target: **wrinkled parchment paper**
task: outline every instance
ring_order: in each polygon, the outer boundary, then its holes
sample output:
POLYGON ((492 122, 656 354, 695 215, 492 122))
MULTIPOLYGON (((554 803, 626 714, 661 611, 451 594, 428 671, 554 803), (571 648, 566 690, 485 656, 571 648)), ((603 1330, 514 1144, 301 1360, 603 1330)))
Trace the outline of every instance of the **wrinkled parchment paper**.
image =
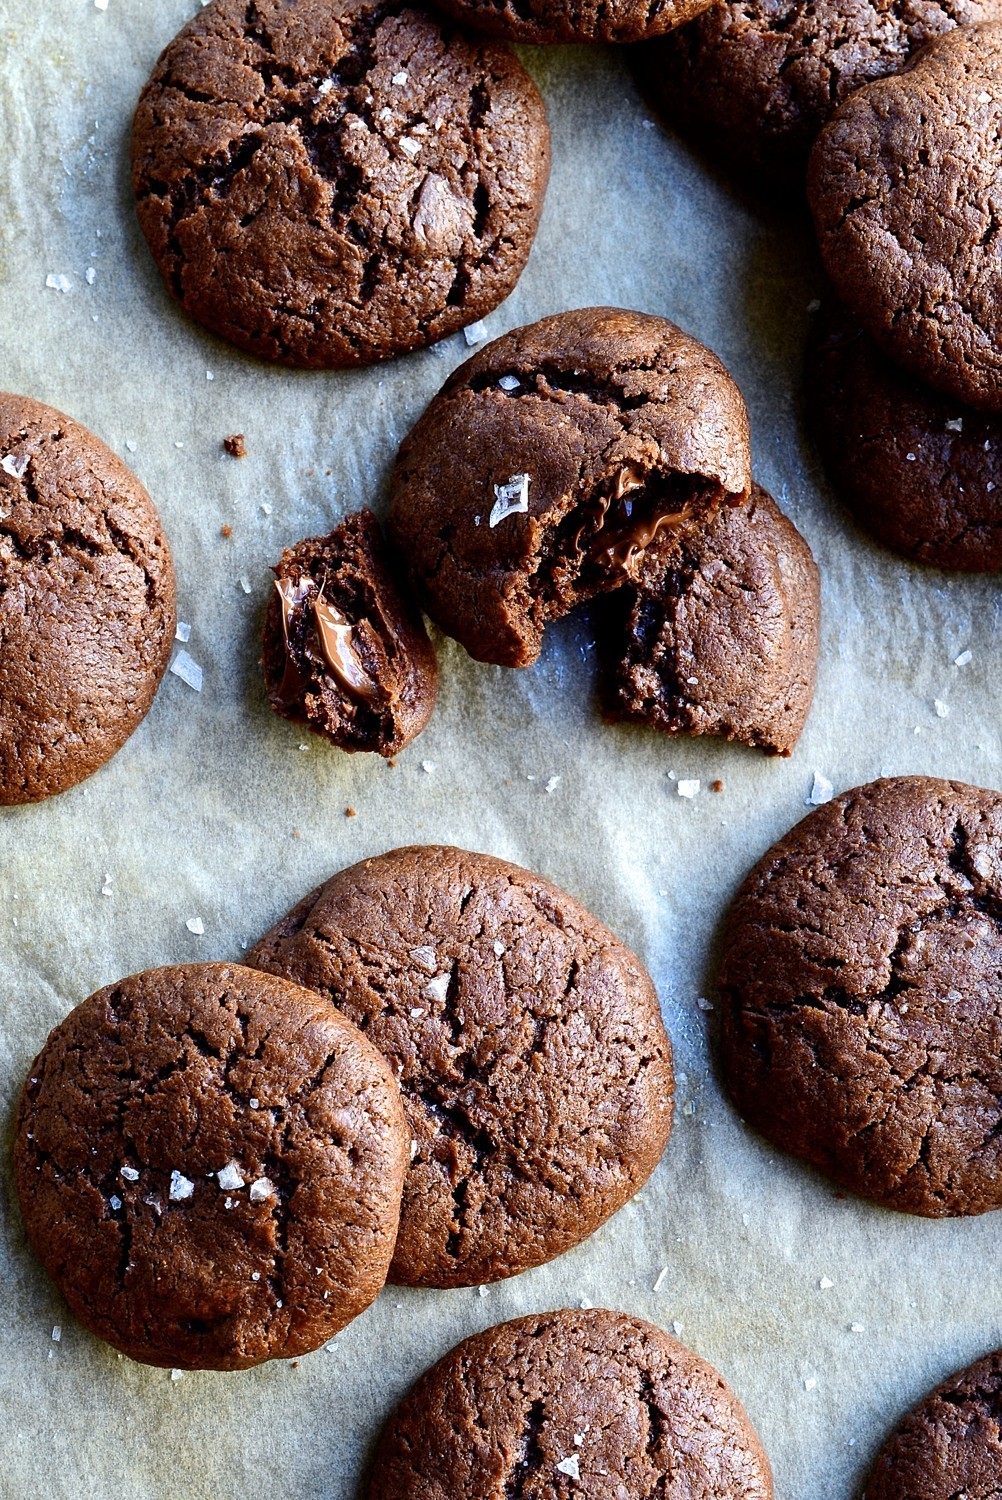
POLYGON ((539 667, 519 673, 476 665, 444 642, 442 697, 429 729, 392 770, 373 757, 348 757, 276 719, 265 706, 256 661, 269 564, 282 548, 364 503, 383 509, 383 485, 397 442, 467 349, 462 337, 384 368, 338 375, 272 371, 211 339, 174 309, 146 252, 133 217, 127 178, 127 134, 136 97, 158 53, 198 4, 191 0, 0 0, 0 385, 52 403, 92 427, 137 471, 160 507, 175 553, 189 653, 205 672, 201 694, 170 674, 147 720, 119 756, 87 783, 48 804, 0 812, 0 1089, 7 1132, 0 1224, 0 1494, 7 1500, 259 1500, 350 1500, 382 1420, 416 1375, 461 1337, 510 1316, 590 1300, 656 1320, 718 1366, 743 1398, 773 1460, 781 1500, 840 1500, 855 1494, 877 1445, 903 1409, 946 1373, 1000 1342, 999 1218, 929 1223, 836 1197, 830 1185, 745 1131, 719 1090, 707 1011, 717 929, 730 895, 752 861, 802 815, 815 770, 843 789, 887 771, 936 773, 999 786, 999 597, 996 583, 922 572, 877 550, 838 511, 804 435, 797 391, 802 346, 820 279, 806 225, 743 201, 650 119, 615 49, 541 49, 525 54, 550 106, 556 159, 538 241, 517 293, 487 321, 491 335, 567 307, 607 302, 667 315, 716 349, 739 381, 751 409, 757 474, 810 538, 824 576, 823 655, 813 718, 792 760, 600 723, 586 627, 573 620, 551 631, 539 667), (10 1114, 31 1057, 74 1003, 118 976, 164 962, 234 958, 315 882, 364 855, 423 840, 491 851, 545 873, 584 901, 642 955, 656 980, 678 1057, 676 1130, 662 1164, 639 1197, 578 1250, 486 1293, 389 1290, 327 1350, 243 1374, 171 1376, 124 1360, 77 1326, 27 1250, 9 1183, 10 1114), (239 463, 222 454, 222 437, 245 432, 249 456, 239 463), (668 772, 703 783, 695 799, 678 797, 668 772))

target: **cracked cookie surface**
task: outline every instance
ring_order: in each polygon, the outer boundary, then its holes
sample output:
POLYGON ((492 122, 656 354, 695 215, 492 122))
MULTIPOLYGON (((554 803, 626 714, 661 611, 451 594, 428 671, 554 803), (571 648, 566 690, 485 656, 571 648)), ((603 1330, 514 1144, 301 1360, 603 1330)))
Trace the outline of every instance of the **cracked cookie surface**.
POLYGON ((94 434, 64 415, 27 397, 0 393, 0 805, 37 801, 65 790, 94 772, 119 750, 147 713, 169 660, 175 625, 175 584, 171 554, 153 503, 135 475, 94 434))
POLYGON ((628 43, 661 35, 685 23, 705 9, 713 0, 438 0, 439 6, 457 19, 487 34, 526 44, 579 43, 593 42, 628 43))
POLYGON ((239 966, 209 963, 148 971, 101 990, 77 1007, 52 1034, 30 1071, 19 1108, 15 1150, 16 1183, 28 1236, 40 1260, 83 1325, 131 1357, 151 1364, 190 1369, 235 1369, 311 1351, 368 1306, 384 1283, 397 1227, 408 1139, 398 1091, 385 1062, 358 1032, 324 1002, 291 984, 239 966))
POLYGON ((983 410, 1002 411, 1002 306, 997 291, 1002 259, 1002 212, 998 184, 1002 170, 1002 22, 990 22, 949 32, 923 49, 905 73, 864 86, 848 97, 818 137, 810 161, 808 191, 822 258, 837 291, 873 338, 909 373, 950 397, 983 410))
POLYGON ((831 299, 818 316, 809 346, 807 392, 812 429, 838 493, 860 524, 886 546, 920 563, 965 571, 994 571, 1002 568, 1002 420, 935 393, 893 364, 847 310, 831 299))
POLYGON ((374 515, 364 510, 346 518, 328 537, 307 539, 282 553, 266 617, 262 663, 270 705, 278 715, 304 725, 346 751, 374 751, 386 757, 397 754, 424 729, 433 711, 438 683, 437 659, 420 615, 401 589, 374 515))
POLYGON ((392 1415, 377 1450, 368 1500, 543 1500, 572 1495, 591 1500, 772 1500, 770 1465, 744 1409, 719 1373, 653 1324, 620 1313, 597 1309, 535 1315, 499 1325, 462 1342, 422 1376, 392 1415))
POLYGON ((913 1408, 886 1442, 877 1459, 862 1500, 997 1500, 1002 1494, 1002 1352, 993 1352, 947 1379, 913 1408))
POLYGON ((454 372, 401 446, 391 483, 390 537, 406 560, 419 600, 434 621, 479 660, 510 666, 527 666, 538 658, 545 626, 587 600, 630 583, 649 544, 664 530, 748 492, 751 483, 748 420, 742 396, 716 356, 665 319, 616 309, 591 308, 550 317, 497 339, 454 372))
POLYGON ((170 290, 191 316, 225 339, 269 361, 320 369, 365 364, 432 343, 489 312, 510 293, 526 261, 536 230, 549 168, 549 135, 543 103, 527 73, 505 46, 475 39, 398 0, 216 0, 191 20, 162 54, 140 99, 132 132, 133 183, 141 227, 170 290))
POLYGON ((670 733, 711 734, 755 745, 773 754, 790 755, 805 724, 813 696, 817 665, 820 597, 819 573, 807 543, 765 490, 755 484, 748 499, 672 529, 650 545, 639 568, 635 586, 613 596, 604 632, 607 712, 611 718, 635 720, 670 733))
POLYGON ((743 884, 726 921, 720 978, 723 1064, 727 1085, 742 1116, 776 1146, 806 1160, 851 1190, 897 1210, 934 1217, 976 1214, 1002 1205, 1002 794, 923 776, 877 781, 848 792, 810 814, 764 856, 743 884))
POLYGON ((712 5, 689 24, 656 43, 638 48, 631 61, 656 110, 700 148, 708 147, 731 168, 751 169, 764 183, 801 192, 812 141, 839 104, 860 85, 902 71, 920 46, 954 27, 1002 17, 998 0, 808 0, 732 0, 712 5))
POLYGON ((397 850, 344 870, 306 898, 255 946, 249 961, 321 993, 336 1005, 389 1060, 399 1081, 414 1141, 391 1280, 408 1284, 460 1286, 501 1279, 549 1260, 585 1238, 635 1193, 657 1165, 670 1132, 673 1094, 671 1051, 653 985, 638 959, 582 906, 548 882, 506 861, 431 845, 397 850))

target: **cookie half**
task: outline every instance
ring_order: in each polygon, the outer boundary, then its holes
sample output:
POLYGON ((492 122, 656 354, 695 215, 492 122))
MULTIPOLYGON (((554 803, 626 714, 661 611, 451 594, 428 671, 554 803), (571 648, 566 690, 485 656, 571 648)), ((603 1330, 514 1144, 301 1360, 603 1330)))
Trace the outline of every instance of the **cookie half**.
POLYGON ((772 754, 789 755, 803 730, 813 698, 817 664, 820 603, 819 574, 808 544, 766 491, 756 484, 749 498, 664 533, 646 550, 634 587, 614 595, 605 629, 607 648, 605 703, 610 718, 634 720, 673 734, 711 734, 757 746, 772 754))
POLYGON ((823 263, 838 293, 885 352, 913 376, 951 398, 987 411, 1002 412, 1002 304, 998 296, 1000 226, 997 183, 1002 172, 1002 21, 954 30, 923 48, 907 71, 851 93, 819 136, 811 156, 808 189, 823 263))
POLYGON ((868 1482, 863 1500, 985 1500, 996 1500, 1002 1484, 1002 1353, 995 1351, 950 1377, 916 1405, 885 1443, 868 1482))
POLYGON ((302 367, 327 368, 371 363, 432 343, 489 312, 511 292, 525 264, 535 235, 549 169, 549 136, 544 106, 529 76, 506 47, 466 37, 422 10, 368 0, 214 0, 188 23, 161 56, 137 106, 132 139, 133 183, 141 227, 170 291, 192 317, 226 340, 266 360, 302 367))
POLYGON ((304 725, 346 751, 374 751, 386 757, 398 753, 424 729, 433 711, 438 683, 438 662, 420 616, 401 588, 374 516, 367 510, 348 517, 327 537, 306 539, 281 554, 264 629, 262 662, 269 701, 276 714, 304 725))
POLYGON ((460 21, 490 35, 522 43, 579 43, 596 42, 627 43, 661 35, 685 23, 705 9, 711 0, 535 0, 534 0, 438 0, 439 6, 460 21))
POLYGON ((747 413, 740 393, 717 357, 668 321, 648 315, 603 307, 559 314, 498 338, 457 369, 401 446, 391 483, 390 536, 408 565, 415 589, 427 613, 477 659, 509 666, 527 666, 538 658, 545 627, 586 600, 630 583, 649 544, 668 530, 748 492, 751 482, 747 413))
POLYGON ((638 47, 632 57, 634 69, 654 108, 699 150, 708 150, 731 170, 752 171, 763 185, 801 192, 812 142, 837 106, 861 85, 903 70, 919 47, 956 26, 1002 18, 1000 0, 918 0, 892 6, 872 0, 731 0, 713 4, 687 25, 656 42, 638 47))
POLYGON ((769 1462, 743 1408, 718 1372, 651 1323, 623 1314, 598 1309, 534 1315, 499 1325, 462 1342, 420 1378, 391 1417, 377 1451, 368 1500, 466 1500, 472 1496, 548 1497, 577 1495, 586 1500, 645 1500, 670 1494, 709 1500, 771 1500, 773 1489, 769 1462))
POLYGON ((14 1171, 23 1217, 32 1248, 84 1326, 137 1361, 178 1368, 233 1370, 314 1350, 370 1304, 385 1281, 395 1239, 409 1139, 395 1082, 384 1060, 331 1005, 282 980, 237 966, 210 964, 149 970, 101 990, 80 1005, 54 1031, 31 1069, 17 1117, 14 1171))
POLYGON ((837 492, 859 523, 879 541, 909 559, 943 568, 967 571, 994 571, 1002 568, 1002 419, 976 411, 914 380, 888 359, 851 314, 831 299, 818 316, 809 348, 806 392, 812 429, 837 492))
POLYGON ((513 864, 443 846, 400 849, 344 870, 304 900, 257 944, 249 961, 325 995, 384 1054, 398 1078, 414 1142, 391 1278, 400 1283, 447 1287, 495 1281, 548 1261, 588 1236, 638 1190, 660 1160, 671 1127, 673 1092, 671 1050, 652 983, 638 959, 590 913, 550 883, 513 864))
POLYGON ((153 502, 133 473, 92 433, 63 414, 26 397, 0 393, 0 805, 33 802, 66 790, 94 772, 118 751, 146 715, 169 660, 175 628, 175 582, 171 553, 153 502))
POLYGON ((721 972, 723 1062, 726 1083, 741 1114, 773 1144, 817 1167, 848 1189, 899 1211, 935 1217, 976 1214, 1002 1206, 1002 992, 1002 793, 922 776, 876 781, 846 793, 813 812, 762 858, 743 884, 726 921, 721 972))

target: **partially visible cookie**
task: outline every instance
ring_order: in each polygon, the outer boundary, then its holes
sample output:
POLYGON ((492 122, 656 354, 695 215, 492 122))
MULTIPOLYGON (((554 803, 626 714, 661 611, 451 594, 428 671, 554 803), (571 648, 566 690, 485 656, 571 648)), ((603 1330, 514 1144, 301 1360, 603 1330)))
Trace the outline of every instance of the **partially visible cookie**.
POLYGON ((15 1175, 23 1218, 33 1248, 75 1314, 88 1329, 137 1361, 178 1368, 233 1370, 314 1350, 370 1304, 385 1281, 395 1239, 409 1140, 395 1082, 384 1060, 330 1004, 285 981, 237 966, 210 964, 157 969, 133 976, 91 995, 54 1030, 30 1071, 16 1120, 15 1175))
POLYGON ((656 110, 700 149, 708 149, 731 169, 751 170, 764 184, 802 192, 807 161, 814 138, 839 104, 861 85, 904 69, 917 48, 949 29, 1002 17, 1001 0, 907 0, 893 6, 879 0, 726 0, 703 11, 696 19, 661 40, 636 48, 632 60, 639 79, 656 110))
POLYGON ((385 1054, 398 1078, 414 1141, 391 1277, 397 1282, 446 1287, 493 1281, 546 1262, 584 1239, 637 1191, 658 1163, 670 1133, 673 1093, 671 1050, 652 983, 638 959, 581 905, 539 876, 489 856, 439 846, 396 850, 342 871, 304 899, 257 944, 249 961, 325 995, 385 1054))
POLYGON ((490 35, 522 43, 577 43, 596 42, 627 43, 661 35, 686 22, 710 4, 712 0, 438 0, 439 6, 460 21, 490 35))
POLYGON ((434 706, 438 682, 437 660, 420 615, 402 591, 374 516, 366 509, 347 518, 327 537, 306 539, 282 553, 264 627, 263 666, 269 700, 275 712, 314 731, 346 751, 374 751, 384 756, 395 755, 426 727, 434 706))
POLYGON ((917 562, 964 571, 994 571, 1002 568, 1002 419, 978 412, 919 383, 890 361, 847 310, 830 299, 817 318, 808 353, 807 398, 812 429, 838 493, 861 525, 886 546, 917 562))
POLYGON ((844 1187, 899 1211, 936 1217, 978 1214, 1002 1205, 1002 793, 933 778, 899 777, 859 787, 816 809, 766 854, 747 877, 726 920, 720 978, 724 1076, 744 1118, 776 1146, 813 1164, 844 1187))
POLYGON ((213 332, 265 360, 320 369, 365 364, 430 344, 490 312, 512 291, 532 247, 549 170, 549 135, 543 103, 528 74, 505 47, 461 34, 420 9, 373 0, 214 0, 191 19, 161 56, 138 104, 132 135, 133 182, 140 225, 170 291, 190 315, 213 332))
POLYGON ((631 581, 650 542, 668 529, 747 492, 751 482, 747 413, 740 393, 716 356, 665 319, 606 307, 559 314, 505 335, 478 352, 452 375, 401 446, 391 484, 390 537, 407 562, 417 594, 430 616, 477 659, 515 667, 537 660, 545 627, 580 603, 631 581))
POLYGON ((33 802, 64 791, 94 772, 119 750, 147 713, 169 660, 175 628, 175 580, 170 550, 152 500, 134 474, 93 433, 64 415, 27 397, 0 393, 0 805, 33 802))
POLYGON ((499 1325, 463 1341, 421 1377, 393 1414, 378 1446, 368 1500, 466 1500, 487 1495, 539 1500, 572 1495, 591 1500, 771 1500, 773 1489, 769 1463, 746 1412, 720 1374, 656 1326, 625 1314, 598 1309, 539 1314, 499 1325))
POLYGON ((958 401, 989 411, 1002 411, 1002 302, 998 295, 1002 214, 997 185, 1002 169, 1002 21, 952 31, 922 49, 907 72, 858 89, 845 100, 818 138, 811 156, 808 187, 822 258, 837 291, 873 338, 913 376, 958 401))
POLYGON ((863 1500, 996 1500, 1002 1490, 1002 1352, 995 1351, 950 1377, 916 1405, 887 1440, 875 1463, 863 1500))
POLYGON ((607 710, 611 717, 638 721, 670 733, 712 734, 754 745, 774 754, 789 755, 803 730, 812 702, 817 667, 820 594, 819 574, 808 544, 764 489, 756 484, 749 499, 663 533, 646 551, 634 587, 614 595, 606 624, 607 710))

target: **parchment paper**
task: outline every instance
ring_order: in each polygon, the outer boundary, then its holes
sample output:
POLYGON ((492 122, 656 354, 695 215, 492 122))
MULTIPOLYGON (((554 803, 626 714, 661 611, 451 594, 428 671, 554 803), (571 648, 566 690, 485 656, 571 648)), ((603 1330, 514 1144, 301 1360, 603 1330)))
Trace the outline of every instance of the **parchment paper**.
POLYGON ((929 1223, 838 1198, 829 1183, 771 1151, 740 1124, 714 1076, 713 1015, 704 1012, 721 914, 748 865, 801 816, 815 769, 843 789, 885 772, 932 772, 998 786, 999 599, 996 581, 953 578, 905 565, 870 545, 835 505, 804 436, 797 395, 801 350, 820 279, 806 224, 743 201, 651 121, 615 49, 537 50, 524 54, 550 105, 555 166, 536 249, 516 294, 488 320, 492 335, 563 308, 607 302, 668 315, 716 349, 750 403, 757 473, 810 539, 824 576, 823 655, 814 712, 799 751, 786 763, 714 741, 684 742, 599 721, 586 629, 577 621, 551 631, 539 667, 519 673, 478 666, 445 641, 441 700, 429 729, 392 770, 373 757, 348 757, 277 720, 265 706, 256 661, 269 566, 282 548, 364 503, 378 510, 396 444, 466 349, 462 337, 384 368, 333 376, 273 371, 212 340, 174 309, 144 248, 133 217, 127 177, 127 134, 136 97, 158 53, 196 6, 184 0, 0 0, 0 347, 0 385, 52 403, 95 429, 133 466, 156 499, 174 547, 189 653, 205 670, 201 694, 169 675, 145 724, 116 759, 82 787, 43 805, 0 813, 0 1093, 7 1133, 0 1227, 0 1494, 13 1500, 350 1499, 381 1421, 415 1376, 462 1336, 514 1315, 590 1300, 654 1319, 717 1365, 740 1393, 771 1454, 781 1500, 838 1500, 855 1494, 877 1445, 903 1409, 946 1373, 1000 1342, 999 1218, 929 1223), (412 841, 449 841, 519 861, 567 887, 636 948, 654 974, 678 1056, 679 1104, 673 1140, 650 1184, 601 1233, 558 1261, 486 1293, 389 1290, 326 1351, 244 1374, 171 1376, 123 1360, 76 1325, 27 1250, 9 1183, 9 1117, 30 1059, 71 1005, 118 976, 164 962, 235 957, 315 882, 363 856, 412 841), (228 433, 245 432, 249 457, 236 463, 219 446, 228 433), (695 800, 679 798, 668 772, 703 782, 695 800))

